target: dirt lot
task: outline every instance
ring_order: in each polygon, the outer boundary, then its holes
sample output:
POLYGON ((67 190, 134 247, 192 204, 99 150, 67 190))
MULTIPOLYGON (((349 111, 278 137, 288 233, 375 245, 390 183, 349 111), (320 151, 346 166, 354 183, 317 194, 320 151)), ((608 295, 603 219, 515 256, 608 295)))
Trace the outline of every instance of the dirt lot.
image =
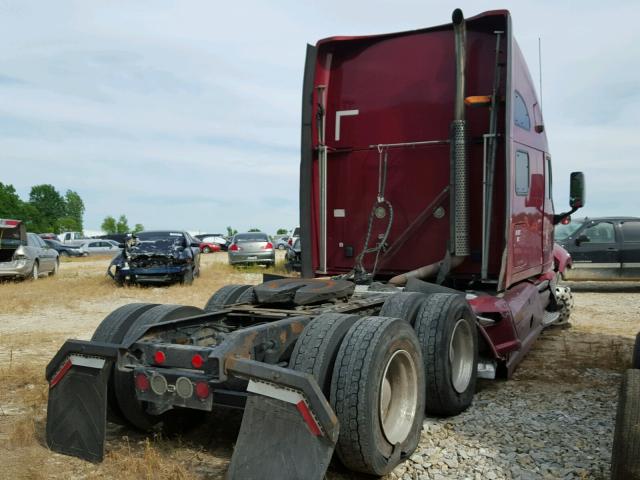
MULTIPOLYGON (((177 285, 166 288, 117 288, 104 274, 108 259, 83 259, 64 262, 57 277, 30 282, 0 284, 0 465, 6 478, 222 478, 232 451, 233 442, 239 426, 240 414, 226 412, 214 415, 208 424, 183 438, 167 439, 159 435, 148 437, 117 426, 109 425, 106 460, 100 466, 52 453, 43 446, 47 391, 43 376, 45 366, 66 338, 88 339, 102 318, 118 306, 132 302, 174 303, 203 306, 213 291, 227 283, 259 283, 261 270, 235 270, 225 264, 226 254, 204 255, 202 275, 190 288, 177 285)), ((434 425, 447 431, 453 449, 466 443, 460 435, 474 437, 473 426, 488 407, 495 411, 495 404, 508 416, 519 416, 535 402, 538 421, 544 423, 546 402, 554 395, 592 394, 583 409, 601 412, 597 418, 580 425, 580 437, 590 438, 589 446, 577 448, 577 455, 564 457, 559 467, 580 478, 603 478, 608 470, 607 448, 610 449, 618 374, 628 363, 633 336, 640 328, 640 285, 629 283, 603 284, 572 284, 577 299, 572 328, 548 330, 536 344, 511 382, 483 382, 474 406, 464 414, 465 422, 454 420, 425 421, 422 450, 430 455, 429 437, 434 425), (458 428, 462 423, 468 426, 466 433, 458 428)), ((396 471, 394 476, 410 478, 459 478, 455 470, 443 471, 434 476, 416 458, 416 469, 396 471)), ((532 455, 531 461, 519 462, 523 472, 529 471, 533 477, 554 477, 553 470, 543 470, 541 460, 532 455)), ((477 425, 488 438, 502 436, 500 423, 486 423, 477 425)), ((495 460, 495 478, 509 478, 519 475, 495 460)), ((348 474, 335 467, 328 476, 332 478, 347 478, 348 474)), ((504 448, 497 447, 496 458, 510 458, 504 448)), ((517 428, 529 429, 516 421, 509 434, 519 435, 517 428)), ((570 415, 562 403, 553 407, 561 415, 570 415)), ((460 459, 466 458, 463 450, 453 454, 460 459)), ((543 428, 542 436, 555 438, 543 428)))

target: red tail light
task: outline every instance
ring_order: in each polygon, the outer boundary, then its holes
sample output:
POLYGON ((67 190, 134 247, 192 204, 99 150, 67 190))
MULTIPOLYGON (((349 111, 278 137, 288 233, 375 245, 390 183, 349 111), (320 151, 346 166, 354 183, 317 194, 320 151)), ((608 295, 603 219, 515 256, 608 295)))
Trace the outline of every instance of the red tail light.
POLYGON ((191 362, 194 368, 199 369, 203 366, 204 362, 204 361, 203 357, 199 354, 195 354, 192 358, 191 362))
POLYGON ((291 247, 293 245, 293 241, 291 237, 288 241, 288 243, 291 247))
POLYGON ((135 385, 137 389, 143 392, 148 391, 150 387, 150 383, 148 377, 143 373, 139 373, 135 375, 135 385))
POLYGON ((267 244, 262 248, 268 250, 273 249, 273 244, 271 242, 267 242, 267 244))
POLYGON ((195 390, 196 396, 201 399, 207 399, 210 394, 210 389, 208 383, 201 381, 200 381, 196 383, 195 390))
POLYGON ((157 364, 162 364, 165 362, 166 358, 166 356, 164 352, 160 351, 156 351, 154 355, 154 362, 157 364))
POLYGON ((229 251, 239 251, 240 249, 237 244, 233 243, 235 244, 233 244, 229 247, 229 251))

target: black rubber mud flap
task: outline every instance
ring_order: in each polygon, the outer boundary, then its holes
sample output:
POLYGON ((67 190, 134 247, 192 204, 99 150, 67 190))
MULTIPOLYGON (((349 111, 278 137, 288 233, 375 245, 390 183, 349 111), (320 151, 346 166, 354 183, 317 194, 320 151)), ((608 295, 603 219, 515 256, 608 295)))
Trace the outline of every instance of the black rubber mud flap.
MULTIPOLYGON (((323 480, 334 451, 335 443, 317 431, 312 431, 300 410, 295 404, 260 395, 251 395, 247 401, 240 430, 227 476, 227 480, 261 480, 267 478, 276 478, 282 480, 323 480)), ((311 415, 307 409, 305 415, 311 415)))
POLYGON ((46 442, 51 450, 64 454, 78 457, 93 462, 103 461, 104 453, 107 407, 107 382, 113 361, 100 358, 71 355, 61 364, 59 369, 51 379, 48 399, 46 433, 46 442))

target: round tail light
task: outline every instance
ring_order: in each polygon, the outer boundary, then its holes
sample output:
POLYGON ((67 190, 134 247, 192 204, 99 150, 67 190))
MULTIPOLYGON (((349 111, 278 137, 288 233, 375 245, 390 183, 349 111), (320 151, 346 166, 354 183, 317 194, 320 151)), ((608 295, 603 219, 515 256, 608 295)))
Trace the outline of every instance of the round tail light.
POLYGON ((154 355, 154 362, 157 364, 163 364, 166 360, 166 355, 164 352, 160 351, 156 351, 154 355))
POLYGON ((199 369, 203 367, 204 361, 203 357, 199 354, 194 354, 191 361, 193 367, 197 369, 199 369))
POLYGON ((209 397, 210 393, 210 389, 208 384, 207 382, 199 381, 198 383, 197 381, 195 388, 196 396, 201 399, 203 400, 209 397))
POLYGON ((148 378, 146 374, 142 373, 137 373, 135 376, 135 387, 140 391, 144 392, 148 391, 150 387, 150 383, 148 378))

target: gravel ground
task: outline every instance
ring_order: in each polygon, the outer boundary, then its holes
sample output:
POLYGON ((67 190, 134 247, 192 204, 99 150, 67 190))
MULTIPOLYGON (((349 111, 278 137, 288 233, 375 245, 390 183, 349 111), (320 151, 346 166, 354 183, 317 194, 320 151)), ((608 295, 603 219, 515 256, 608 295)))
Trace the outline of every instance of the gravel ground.
POLYGON ((484 385, 475 400, 473 407, 466 412, 452 419, 429 419, 425 420, 420 446, 408 462, 394 470, 388 478, 413 479, 442 479, 446 478, 485 479, 519 478, 524 479, 551 478, 607 478, 608 474, 618 374, 594 369, 584 373, 597 388, 585 388, 580 385, 553 384, 543 387, 526 380, 514 380, 495 387, 484 385))
MULTIPOLYGON (((570 329, 547 329, 533 347, 511 380, 480 381, 472 408, 455 418, 426 418, 418 450, 405 462, 385 479, 468 479, 608 478, 619 374, 629 362, 633 338, 640 327, 640 283, 572 284, 577 302, 570 329)), ((0 298, 11 296, 16 312, 0 312, 0 360, 10 368, 0 371, 0 464, 9 478, 223 478, 240 422, 239 414, 218 413, 196 431, 177 440, 143 436, 125 428, 109 428, 106 460, 98 465, 52 453, 43 446, 46 387, 40 373, 65 337, 88 338, 100 319, 117 305, 133 301, 150 301, 201 305, 220 284, 257 281, 258 275, 229 271, 222 255, 207 257, 203 276, 190 288, 177 286, 166 289, 116 289, 102 279, 103 264, 66 263, 59 279, 42 281, 36 292, 26 283, 24 291, 13 285, 0 285, 0 298), (66 294, 49 304, 43 295, 49 289, 66 289, 66 294), (12 362, 34 373, 22 379, 11 366, 12 362), (76 278, 97 278, 88 287, 76 278), (44 299, 42 305, 33 304, 29 295, 44 299)), ((327 475, 328 480, 369 477, 352 474, 334 462, 327 475)))

